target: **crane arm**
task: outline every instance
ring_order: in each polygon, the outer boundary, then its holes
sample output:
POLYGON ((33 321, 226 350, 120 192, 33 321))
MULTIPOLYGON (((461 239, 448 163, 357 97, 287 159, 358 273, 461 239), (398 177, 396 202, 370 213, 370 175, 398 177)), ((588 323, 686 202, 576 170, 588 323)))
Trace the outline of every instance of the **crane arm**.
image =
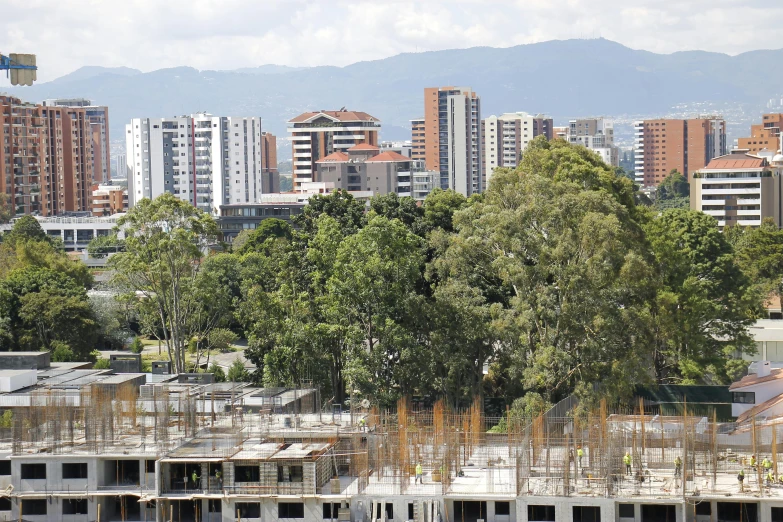
POLYGON ((16 54, 4 55, 0 52, 0 71, 5 70, 7 75, 10 75, 11 85, 32 85, 37 78, 36 56, 32 54, 16 54))

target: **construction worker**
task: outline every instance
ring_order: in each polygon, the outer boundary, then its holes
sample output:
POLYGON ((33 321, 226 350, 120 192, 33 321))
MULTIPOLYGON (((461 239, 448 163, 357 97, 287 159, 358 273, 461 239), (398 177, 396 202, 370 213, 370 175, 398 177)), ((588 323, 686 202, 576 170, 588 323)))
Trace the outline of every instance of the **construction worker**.
POLYGON ((744 470, 741 469, 738 474, 737 478, 740 488, 740 492, 744 492, 744 479, 745 477, 744 470))
POLYGON ((623 461, 625 465, 626 469, 626 475, 630 475, 632 474, 631 470, 631 466, 632 460, 630 455, 627 451, 624 457, 623 456, 623 461))
POLYGON ((753 468, 757 467, 756 466, 756 460, 755 455, 752 455, 750 459, 750 466, 753 468))
POLYGON ((778 481, 778 483, 781 484, 783 484, 783 473, 779 476, 778 481))
POLYGON ((215 476, 221 488, 222 488, 222 472, 218 469, 216 469, 215 474, 215 476))
POLYGON ((199 478, 196 471, 194 470, 191 477, 194 484, 194 489, 198 489, 198 482, 199 478))
POLYGON ((772 485, 774 482, 775 481, 774 476, 771 470, 767 472, 766 477, 766 481, 767 485, 772 485))
POLYGON ((415 485, 417 482, 423 484, 423 481, 422 474, 423 476, 421 463, 420 462, 416 464, 415 471, 415 483, 414 481, 415 485))
POLYGON ((677 456, 674 461, 675 467, 674 477, 679 477, 681 472, 682 461, 680 457, 681 456, 677 456))
POLYGON ((366 430, 366 422, 365 418, 361 418, 359 422, 360 431, 365 432, 366 430))
POLYGON ((772 462, 768 459, 765 457, 762 462, 762 466, 766 472, 769 472, 771 470, 772 466, 772 462))
POLYGON ((579 447, 578 445, 577 451, 578 465, 581 470, 582 467, 582 459, 584 455, 584 452, 580 445, 579 447))

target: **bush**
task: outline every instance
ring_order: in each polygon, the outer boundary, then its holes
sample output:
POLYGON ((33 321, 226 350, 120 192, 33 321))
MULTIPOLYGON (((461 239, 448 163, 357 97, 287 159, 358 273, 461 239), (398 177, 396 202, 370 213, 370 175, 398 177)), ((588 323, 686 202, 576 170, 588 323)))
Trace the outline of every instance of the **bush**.
POLYGON ((96 361, 93 366, 93 369, 110 369, 110 360, 108 359, 101 358, 96 361))
POLYGON ((132 353, 138 354, 142 353, 143 349, 144 349, 144 345, 140 338, 139 337, 135 337, 131 344, 129 348, 132 353))
POLYGON ((72 349, 67 344, 57 341, 52 341, 52 353, 51 358, 52 362, 75 362, 75 355, 72 349))
POLYGON ((229 369, 227 377, 229 382, 240 382, 249 380, 249 376, 247 372, 241 359, 236 358, 229 369))
POLYGON ((214 374, 214 382, 226 382, 226 376, 224 370, 219 366, 215 363, 212 363, 206 372, 214 374))

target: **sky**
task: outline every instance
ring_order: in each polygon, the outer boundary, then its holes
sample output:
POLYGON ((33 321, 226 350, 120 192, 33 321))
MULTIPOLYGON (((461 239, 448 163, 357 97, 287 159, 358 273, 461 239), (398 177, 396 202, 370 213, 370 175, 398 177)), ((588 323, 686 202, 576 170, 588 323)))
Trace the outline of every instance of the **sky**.
POLYGON ((783 3, 779 0, 423 0, 416 2, 397 0, 0 0, 0 53, 36 53, 39 82, 52 80, 86 65, 125 66, 146 71, 185 65, 201 69, 231 69, 269 64, 296 66, 345 65, 359 61, 378 59, 401 53, 484 46, 503 47, 558 39, 603 37, 636 49, 665 53, 694 49, 736 54, 752 50, 783 47, 769 36, 777 34, 783 14, 783 3))

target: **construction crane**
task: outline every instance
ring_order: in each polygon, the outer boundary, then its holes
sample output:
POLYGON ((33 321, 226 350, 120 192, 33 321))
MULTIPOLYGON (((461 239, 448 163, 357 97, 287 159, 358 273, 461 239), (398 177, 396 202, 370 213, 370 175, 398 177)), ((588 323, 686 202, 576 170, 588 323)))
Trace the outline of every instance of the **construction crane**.
POLYGON ((37 80, 37 75, 36 56, 33 54, 18 54, 12 53, 7 56, 0 53, 0 71, 5 70, 10 79, 12 85, 23 85, 32 86, 33 82, 37 80))

